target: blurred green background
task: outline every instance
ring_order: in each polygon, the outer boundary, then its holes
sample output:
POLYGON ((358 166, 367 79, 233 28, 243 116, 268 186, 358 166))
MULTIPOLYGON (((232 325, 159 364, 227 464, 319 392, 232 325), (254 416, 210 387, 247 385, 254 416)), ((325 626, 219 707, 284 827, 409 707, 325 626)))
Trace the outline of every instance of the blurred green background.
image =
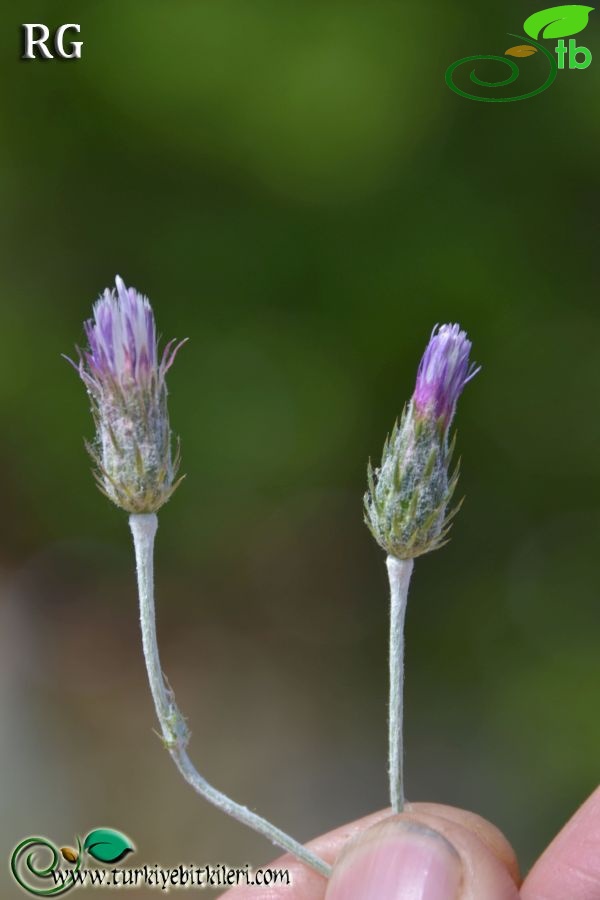
MULTIPOLYGON (((378 458, 386 432, 412 391, 417 362, 435 322, 458 321, 467 329, 483 371, 466 390, 457 417, 466 501, 448 548, 417 561, 407 621, 406 764, 408 797, 468 807, 495 821, 513 841, 525 868, 598 781, 600 659, 597 548, 600 531, 598 254, 600 33, 593 14, 583 42, 599 56, 587 71, 563 71, 548 92, 519 104, 476 104, 452 94, 443 83, 445 67, 463 55, 500 51, 534 6, 431 3, 409 7, 396 2, 228 0, 62 2, 3 3, 0 169, 2 241, 1 376, 0 658, 2 839, 5 857, 23 836, 45 833, 61 845, 101 824, 120 828, 136 841, 139 862, 267 862, 273 848, 190 793, 153 734, 154 720, 139 643, 133 568, 126 517, 96 492, 81 439, 94 433, 83 387, 59 353, 71 353, 96 296, 118 273, 152 299, 162 335, 191 338, 170 374, 172 425, 182 440, 186 482, 160 516, 156 590, 163 663, 193 732, 190 754, 211 781, 302 840, 386 805, 387 592, 384 559, 361 521, 367 457, 378 458), (81 23, 82 61, 20 62, 20 22, 81 23)), ((19 895, 6 879, 3 895, 19 895)))

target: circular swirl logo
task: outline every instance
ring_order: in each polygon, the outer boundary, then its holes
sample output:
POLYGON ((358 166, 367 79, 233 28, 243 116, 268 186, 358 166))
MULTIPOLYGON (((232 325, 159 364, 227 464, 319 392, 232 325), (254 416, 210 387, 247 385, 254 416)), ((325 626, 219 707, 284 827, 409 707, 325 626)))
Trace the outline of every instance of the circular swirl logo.
MULTIPOLYGON (((543 84, 532 90, 513 96, 484 96, 471 93, 458 86, 454 80, 454 73, 463 65, 483 60, 494 60, 509 68, 510 74, 504 79, 493 81, 483 80, 478 77, 474 67, 470 73, 470 80, 475 84, 484 88, 495 89, 506 86, 516 81, 520 73, 519 68, 515 62, 505 56, 493 55, 474 55, 462 58, 450 65, 446 71, 445 79, 448 87, 456 93, 469 99, 485 102, 513 102, 535 96, 550 87, 557 75, 557 63, 551 52, 542 45, 530 39, 531 44, 543 53, 549 62, 549 72, 543 84)), ((509 35, 524 40, 527 40, 518 35, 509 35)), ((510 55, 510 50, 505 52, 510 55)), ((522 48, 511 48, 515 50, 522 48)), ((529 45, 522 45, 523 48, 529 45)))
POLYGON ((81 885, 85 883, 82 877, 89 870, 80 871, 83 859, 87 857, 100 863, 114 865, 120 863, 127 855, 135 850, 135 846, 125 834, 112 828, 98 828, 88 833, 83 843, 77 837, 77 848, 65 847, 58 848, 45 837, 29 837, 20 842, 13 852, 10 861, 11 872, 18 885, 26 892, 39 897, 51 897, 66 893, 76 885, 81 885), (68 863, 68 868, 61 869, 61 859, 68 863))
MULTIPOLYGON (((59 869, 61 853, 55 845, 45 838, 37 837, 24 839, 15 849, 11 857, 10 863, 13 876, 21 888, 32 895, 43 897, 50 897, 65 893, 75 885, 75 874, 79 871, 81 864, 81 841, 77 839, 78 846, 74 866, 58 884, 54 877, 54 873, 59 869), (45 865, 38 858, 43 854, 48 860, 45 865)), ((70 851, 74 856, 76 852, 70 851)), ((67 858, 66 853, 62 853, 67 858)))

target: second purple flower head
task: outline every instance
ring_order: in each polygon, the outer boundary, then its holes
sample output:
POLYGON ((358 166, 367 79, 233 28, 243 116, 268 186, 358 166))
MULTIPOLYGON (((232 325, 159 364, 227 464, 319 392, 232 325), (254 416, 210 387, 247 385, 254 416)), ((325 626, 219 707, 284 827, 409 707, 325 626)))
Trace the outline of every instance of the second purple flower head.
POLYGON ((465 385, 480 370, 469 362, 471 343, 457 323, 434 328, 418 369, 414 394, 384 447, 381 466, 374 469, 369 463, 368 474, 369 488, 365 496, 365 521, 378 543, 389 555, 401 559, 412 558, 440 547, 445 541, 453 513, 446 513, 457 483, 458 471, 449 474, 452 450, 448 443, 448 433, 459 397, 465 385))
POLYGON ((458 324, 435 326, 420 363, 413 398, 416 412, 423 417, 431 416, 440 421, 446 430, 452 421, 457 401, 465 385, 476 375, 480 368, 469 361, 472 344, 458 324))

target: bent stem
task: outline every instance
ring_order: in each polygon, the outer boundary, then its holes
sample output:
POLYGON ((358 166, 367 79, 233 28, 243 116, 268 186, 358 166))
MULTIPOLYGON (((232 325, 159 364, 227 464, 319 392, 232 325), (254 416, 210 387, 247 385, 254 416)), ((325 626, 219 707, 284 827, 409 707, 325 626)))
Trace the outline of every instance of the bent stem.
POLYGON ((140 615, 143 649, 151 691, 164 743, 181 774, 197 793, 226 813, 268 838, 272 843, 289 852, 327 878, 331 872, 331 866, 284 832, 247 808, 235 802, 209 784, 196 770, 187 753, 189 734, 185 721, 176 704, 174 694, 166 682, 160 664, 156 630, 154 598, 153 551, 158 522, 156 514, 132 514, 129 519, 134 542, 140 607, 140 615))
POLYGON ((390 800, 393 813, 403 812, 405 800, 404 793, 403 758, 403 697, 404 675, 404 624, 409 584, 413 568, 413 559, 401 559, 388 555, 386 562, 390 587, 391 604, 390 609, 390 631, 389 654, 390 681, 389 698, 389 742, 388 747, 390 800))

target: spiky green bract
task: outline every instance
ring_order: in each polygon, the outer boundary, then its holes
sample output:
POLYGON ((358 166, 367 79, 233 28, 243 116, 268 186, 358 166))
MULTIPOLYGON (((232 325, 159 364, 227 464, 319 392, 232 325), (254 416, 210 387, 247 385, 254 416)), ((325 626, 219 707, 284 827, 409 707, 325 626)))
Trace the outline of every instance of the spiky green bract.
POLYGON ((458 465, 451 476, 449 470, 454 443, 449 444, 444 421, 422 416, 417 413, 412 399, 385 443, 380 468, 368 467, 368 490, 364 497, 365 521, 378 544, 390 555, 399 559, 414 558, 441 547, 446 541, 451 520, 460 507, 446 514, 458 480, 458 465))
POLYGON ((94 476, 100 491, 119 507, 130 513, 154 513, 169 500, 182 479, 175 480, 180 462, 179 441, 173 459, 171 451, 171 434, 167 406, 167 391, 165 383, 152 382, 129 393, 122 391, 117 384, 100 396, 89 390, 92 412, 96 427, 96 441, 92 444, 86 442, 86 447, 96 465, 94 476))

